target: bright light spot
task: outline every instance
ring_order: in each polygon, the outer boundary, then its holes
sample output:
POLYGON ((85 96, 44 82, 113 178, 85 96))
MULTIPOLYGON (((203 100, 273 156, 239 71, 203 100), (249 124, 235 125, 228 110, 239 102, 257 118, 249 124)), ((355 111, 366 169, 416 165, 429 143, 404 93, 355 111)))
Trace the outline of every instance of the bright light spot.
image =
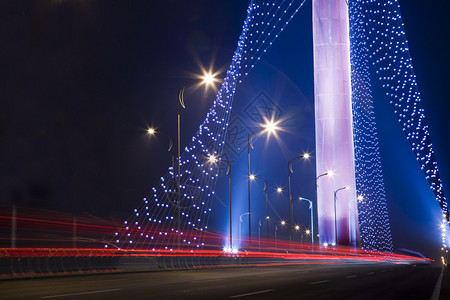
POLYGON ((278 193, 280 193, 284 190, 280 187, 278 187, 277 190, 278 193))
POLYGON ((154 130, 156 129, 150 128, 149 128, 147 132, 151 135, 154 135, 156 131, 154 130))
POLYGON ((281 222, 281 225, 285 225, 286 223, 283 219, 281 222))
POLYGON ((232 252, 234 253, 238 253, 238 249, 237 248, 233 248, 232 252))
POLYGON ((295 230, 299 230, 300 228, 299 224, 298 226, 297 224, 295 227, 295 230))
POLYGON ((333 170, 330 170, 325 174, 329 176, 334 176, 334 171, 333 170))
POLYGON ((336 243, 333 243, 330 245, 335 246, 336 246, 336 243))
POLYGON ((323 246, 327 247, 328 245, 328 243, 326 242, 322 244, 324 245, 323 246))
POLYGON ((364 198, 362 195, 359 195, 357 198, 358 201, 361 202, 365 199, 364 198))
POLYGON ((208 161, 211 163, 216 163, 217 159, 215 155, 212 154, 208 156, 208 161))
POLYGON ((249 176, 250 180, 255 180, 256 176, 255 178, 255 175, 252 174, 249 176))
POLYGON ((271 121, 268 121, 264 126, 265 130, 269 132, 270 133, 274 133, 278 128, 275 122, 271 121))
POLYGON ((308 153, 304 153, 302 156, 303 158, 308 159, 310 158, 310 154, 308 153))
POLYGON ((345 186, 344 188, 345 190, 349 190, 351 188, 349 186, 345 186))
POLYGON ((268 216, 266 216, 267 221, 269 219, 271 218, 268 216))
POLYGON ((310 235, 311 231, 308 229, 304 232, 308 235, 310 235))
POLYGON ((210 73, 207 73, 202 76, 203 83, 204 83, 208 85, 214 82, 215 80, 215 79, 214 75, 210 73))

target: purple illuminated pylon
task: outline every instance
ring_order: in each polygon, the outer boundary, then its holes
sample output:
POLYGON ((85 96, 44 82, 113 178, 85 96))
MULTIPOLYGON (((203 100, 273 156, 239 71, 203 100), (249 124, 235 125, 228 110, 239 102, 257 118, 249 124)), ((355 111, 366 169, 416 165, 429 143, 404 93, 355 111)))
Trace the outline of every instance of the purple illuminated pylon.
POLYGON ((313 31, 314 65, 315 118, 316 132, 316 164, 317 176, 330 170, 334 171, 335 176, 326 176, 319 179, 318 183, 317 204, 319 237, 320 243, 348 245, 355 246, 359 245, 358 218, 356 195, 353 132, 352 123, 352 114, 350 52, 348 8, 345 0, 313 0, 313 31), (347 185, 349 189, 334 193, 347 185))

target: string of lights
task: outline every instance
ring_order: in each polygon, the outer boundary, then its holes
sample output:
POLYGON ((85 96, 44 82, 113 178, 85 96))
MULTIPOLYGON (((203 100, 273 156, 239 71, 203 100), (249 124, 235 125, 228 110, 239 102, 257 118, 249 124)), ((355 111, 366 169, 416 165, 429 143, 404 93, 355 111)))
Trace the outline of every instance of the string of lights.
POLYGON ((384 0, 380 1, 368 0, 352 0, 349 7, 360 7, 363 18, 359 23, 365 28, 366 43, 372 67, 386 94, 403 129, 424 174, 441 208, 444 218, 448 219, 448 208, 433 149, 428 128, 426 123, 424 109, 420 106, 421 99, 414 71, 403 24, 400 12, 400 8, 397 0, 384 0))
POLYGON ((393 252, 393 246, 382 172, 376 122, 373 107, 373 101, 369 65, 369 55, 366 41, 367 39, 365 28, 362 24, 364 20, 363 7, 354 1, 349 1, 350 46, 352 70, 351 72, 352 88, 353 119, 356 183, 357 194, 362 196, 358 202, 358 216, 361 245, 361 249, 393 252))

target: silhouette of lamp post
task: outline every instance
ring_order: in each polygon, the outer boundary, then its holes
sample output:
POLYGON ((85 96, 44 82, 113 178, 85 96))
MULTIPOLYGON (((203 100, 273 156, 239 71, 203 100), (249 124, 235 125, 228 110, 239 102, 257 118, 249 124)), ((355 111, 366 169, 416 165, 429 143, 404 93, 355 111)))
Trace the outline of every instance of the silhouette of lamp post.
POLYGON ((265 124, 261 126, 260 127, 249 134, 248 135, 248 140, 247 147, 248 153, 247 157, 248 175, 247 173, 248 179, 248 202, 249 224, 249 244, 251 244, 251 193, 250 188, 251 190, 250 183, 251 179, 250 178, 251 173, 250 172, 250 148, 254 149, 252 141, 253 134, 254 135, 260 132, 265 131, 270 133, 274 133, 278 128, 275 122, 271 121, 270 121, 265 124))
MULTIPOLYGON (((185 108, 184 98, 184 94, 185 90, 192 86, 199 85, 207 85, 211 84, 216 81, 216 80, 213 74, 208 73, 193 81, 181 87, 178 92, 177 107, 177 226, 178 234, 180 231, 180 213, 181 191, 181 186, 180 188, 181 182, 181 151, 180 138, 181 134, 180 130, 181 126, 181 120, 180 122, 181 117, 180 112, 181 108, 185 108)), ((178 246, 180 246, 180 240, 179 238, 178 246)))
POLYGON ((291 242, 292 236, 292 225, 293 221, 292 210, 292 203, 291 184, 291 180, 290 176, 293 172, 292 163, 296 160, 301 158, 306 159, 307 159, 311 156, 308 152, 303 154, 295 157, 288 162, 288 186, 289 206, 289 239, 291 242))
POLYGON ((337 231, 337 216, 336 207, 337 197, 337 193, 342 190, 349 190, 350 188, 349 186, 345 186, 343 187, 338 189, 334 191, 334 208, 335 226, 335 242, 337 246, 337 238, 338 240, 337 231))

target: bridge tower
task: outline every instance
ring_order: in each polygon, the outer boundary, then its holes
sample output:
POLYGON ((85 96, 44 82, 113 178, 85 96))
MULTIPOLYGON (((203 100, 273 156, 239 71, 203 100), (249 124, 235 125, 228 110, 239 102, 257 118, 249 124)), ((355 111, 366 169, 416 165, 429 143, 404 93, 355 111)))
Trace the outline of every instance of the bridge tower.
POLYGON ((355 166, 352 118, 351 75, 348 7, 345 0, 312 0, 314 72, 314 77, 316 156, 316 170, 318 176, 332 170, 334 174, 333 176, 323 176, 317 180, 317 202, 319 241, 323 243, 353 246, 359 246, 359 235, 355 177, 355 166), (341 188, 348 186, 347 191, 341 188))

